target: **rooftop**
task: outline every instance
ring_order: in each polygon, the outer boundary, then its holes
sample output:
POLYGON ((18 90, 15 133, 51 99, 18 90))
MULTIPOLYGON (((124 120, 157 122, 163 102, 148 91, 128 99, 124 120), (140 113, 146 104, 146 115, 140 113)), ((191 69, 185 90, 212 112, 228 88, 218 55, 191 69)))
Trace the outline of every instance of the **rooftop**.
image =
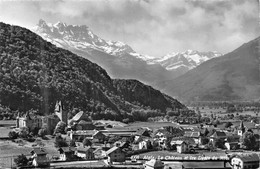
POLYGON ((161 160, 154 159, 150 159, 152 160, 145 162, 145 165, 155 168, 159 167, 163 167, 164 165, 161 160))
POLYGON ((118 148, 119 150, 119 147, 115 147, 117 146, 111 148, 105 153, 108 155, 117 150, 118 148))
POLYGON ((31 152, 36 154, 39 155, 46 155, 47 153, 43 148, 37 147, 38 148, 34 148, 31 152))

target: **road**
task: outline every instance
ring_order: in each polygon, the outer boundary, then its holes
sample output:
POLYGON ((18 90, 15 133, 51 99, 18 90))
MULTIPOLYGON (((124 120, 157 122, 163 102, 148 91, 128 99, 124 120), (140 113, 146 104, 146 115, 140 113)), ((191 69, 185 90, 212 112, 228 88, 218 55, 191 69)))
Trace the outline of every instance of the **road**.
POLYGON ((51 163, 50 166, 53 167, 64 167, 73 166, 71 165, 75 166, 79 166, 94 167, 105 167, 107 166, 105 162, 104 164, 104 161, 93 160, 91 161, 77 161, 67 162, 63 162, 51 163))

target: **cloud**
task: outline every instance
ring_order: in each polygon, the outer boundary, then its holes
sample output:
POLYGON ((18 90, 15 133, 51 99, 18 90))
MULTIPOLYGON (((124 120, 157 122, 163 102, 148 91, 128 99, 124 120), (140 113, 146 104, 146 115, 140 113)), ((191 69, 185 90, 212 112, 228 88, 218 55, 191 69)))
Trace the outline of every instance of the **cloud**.
POLYGON ((231 51, 246 42, 259 36, 258 8, 258 4, 257 0, 204 0, 128 0, 83 0, 81 1, 67 0, 61 1, 37 1, 15 2, 0 2, 0 9, 1 13, 0 20, 28 27, 35 25, 40 18, 50 22, 64 21, 68 24, 88 25, 93 32, 105 39, 122 41, 133 47, 137 52, 156 56, 164 55, 167 53, 192 49, 204 51, 214 50, 226 53, 231 51))

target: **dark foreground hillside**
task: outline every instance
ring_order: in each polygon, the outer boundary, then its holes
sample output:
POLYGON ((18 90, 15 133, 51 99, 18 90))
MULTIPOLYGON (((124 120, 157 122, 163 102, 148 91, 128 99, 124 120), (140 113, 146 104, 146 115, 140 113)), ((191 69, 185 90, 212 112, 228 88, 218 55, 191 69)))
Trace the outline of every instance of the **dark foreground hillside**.
POLYGON ((136 109, 141 110, 150 110, 154 112, 156 108, 162 112, 167 108, 181 108, 185 107, 176 100, 165 95, 149 86, 143 84, 135 80, 114 80, 109 77, 106 71, 96 64, 93 63, 88 60, 78 56, 69 51, 59 48, 44 40, 39 36, 24 28, 16 26, 11 26, 0 22, 0 105, 3 107, 8 107, 12 110, 18 110, 22 113, 32 109, 37 111, 40 114, 47 114, 53 111, 56 101, 61 100, 65 110, 70 111, 74 108, 79 108, 88 112, 95 118, 105 118, 121 120, 125 118, 131 118, 131 112, 136 109))

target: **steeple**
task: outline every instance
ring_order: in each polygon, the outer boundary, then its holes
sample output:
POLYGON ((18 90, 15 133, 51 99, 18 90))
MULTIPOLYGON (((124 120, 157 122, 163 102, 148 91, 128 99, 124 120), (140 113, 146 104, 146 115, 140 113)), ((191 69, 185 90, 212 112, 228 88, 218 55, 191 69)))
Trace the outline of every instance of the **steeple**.
POLYGON ((58 116, 60 120, 64 122, 66 125, 68 122, 67 115, 67 111, 64 111, 62 108, 61 101, 57 101, 55 107, 55 114, 58 116))
POLYGON ((245 127, 242 120, 241 121, 240 125, 238 129, 238 134, 239 136, 243 136, 243 135, 245 131, 245 127))
POLYGON ((240 125, 239 129, 242 130, 243 134, 245 131, 245 129, 242 119, 240 125))

